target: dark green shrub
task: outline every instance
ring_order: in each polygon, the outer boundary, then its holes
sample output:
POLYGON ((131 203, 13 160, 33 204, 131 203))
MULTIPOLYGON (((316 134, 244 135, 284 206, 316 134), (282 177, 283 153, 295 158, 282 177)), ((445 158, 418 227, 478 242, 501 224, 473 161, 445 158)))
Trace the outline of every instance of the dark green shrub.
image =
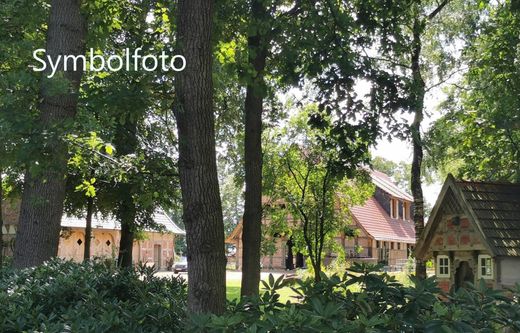
POLYGON ((231 304, 228 313, 222 316, 201 315, 191 316, 187 330, 193 332, 385 332, 425 332, 429 333, 472 332, 503 332, 503 328, 509 328, 514 332, 520 332, 520 306, 518 302, 520 291, 520 285, 509 297, 505 297, 502 292, 487 289, 483 282, 477 289, 471 285, 447 295, 442 295, 433 277, 422 281, 411 277, 412 284, 409 288, 397 282, 394 277, 378 271, 379 267, 374 267, 363 265, 355 265, 343 277, 322 275, 322 281, 316 284, 311 281, 300 282, 294 290, 300 296, 298 302, 282 304, 279 300, 278 290, 286 285, 282 279, 275 280, 272 276, 264 284, 264 292, 260 297, 242 300, 231 304), (355 284, 359 287, 356 292, 352 292, 350 286, 355 284))
POLYGON ((293 287, 298 297, 293 303, 280 303, 279 290, 289 283, 281 278, 276 280, 271 276, 264 283, 264 292, 257 298, 245 298, 229 303, 228 310, 223 316, 205 315, 193 315, 186 319, 186 285, 183 280, 155 278, 153 269, 142 267, 136 272, 116 269, 112 263, 99 261, 81 264, 54 260, 38 268, 19 271, 0 269, 0 332, 170 332, 174 331, 205 332, 412 332, 442 333, 459 332, 503 332, 504 327, 520 333, 520 285, 506 295, 499 291, 488 289, 484 282, 442 295, 433 277, 422 281, 411 278, 412 286, 404 286, 388 274, 380 272, 378 266, 355 265, 343 276, 322 276, 322 282, 300 281, 293 287))
POLYGON ((153 270, 142 267, 138 272, 116 269, 112 263, 104 261, 87 262, 81 264, 55 259, 39 267, 17 271, 4 268, 0 273, 0 332, 9 332, 37 331, 46 332, 164 332, 179 331, 185 316, 186 296, 186 284, 181 278, 161 279, 153 276, 153 270))

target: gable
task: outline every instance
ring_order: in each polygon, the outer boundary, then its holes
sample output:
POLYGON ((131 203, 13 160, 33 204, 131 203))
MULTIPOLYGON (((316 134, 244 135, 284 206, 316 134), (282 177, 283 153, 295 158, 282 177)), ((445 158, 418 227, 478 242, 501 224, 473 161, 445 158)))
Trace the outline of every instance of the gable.
POLYGON ((417 257, 425 259, 434 251, 456 251, 489 250, 481 229, 460 193, 452 176, 450 175, 444 184, 429 219, 417 244, 416 253, 417 257))
MULTIPOLYGON (((520 257, 520 184, 459 181, 455 181, 454 177, 449 175, 440 193, 429 220, 418 243, 417 256, 424 259, 428 250, 435 248, 432 244, 437 233, 446 232, 442 227, 443 223, 448 223, 448 219, 459 217, 461 222, 466 223, 465 219, 469 220, 469 229, 473 233, 475 240, 463 237, 464 243, 458 243, 465 246, 470 245, 477 247, 477 234, 480 238, 480 242, 483 248, 496 256, 511 256, 520 257)), ((456 231, 454 236, 461 237, 456 231)), ((434 242, 441 243, 441 239, 434 242)), ((478 248, 469 248, 473 250, 478 248)))
POLYGON ((457 202, 456 197, 451 187, 447 191, 435 216, 435 220, 428 223, 433 223, 425 239, 424 252, 429 253, 448 251, 483 251, 487 250, 484 240, 475 222, 471 217, 467 215, 463 207, 457 202))

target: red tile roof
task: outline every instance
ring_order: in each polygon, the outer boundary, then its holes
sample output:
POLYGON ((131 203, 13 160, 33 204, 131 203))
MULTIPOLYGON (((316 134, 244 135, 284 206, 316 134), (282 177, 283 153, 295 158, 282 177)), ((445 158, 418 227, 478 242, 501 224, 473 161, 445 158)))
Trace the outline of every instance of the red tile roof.
POLYGON ((411 202, 413 201, 413 197, 395 185, 392 180, 389 176, 379 171, 373 170, 371 173, 371 177, 374 185, 380 188, 392 196, 401 199, 411 202))
POLYGON ((368 233, 376 240, 385 241, 394 241, 410 243, 415 243, 415 232, 413 223, 410 221, 406 221, 399 219, 392 219, 381 206, 373 196, 366 201, 364 205, 351 207, 351 212, 356 222, 368 233))

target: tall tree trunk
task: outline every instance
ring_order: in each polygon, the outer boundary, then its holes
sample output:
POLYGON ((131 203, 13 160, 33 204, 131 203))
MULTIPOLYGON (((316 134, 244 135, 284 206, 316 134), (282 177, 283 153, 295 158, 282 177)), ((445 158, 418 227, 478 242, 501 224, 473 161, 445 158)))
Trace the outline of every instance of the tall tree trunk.
MULTIPOLYGON (((25 175, 19 225, 17 232, 14 259, 14 267, 21 268, 38 265, 57 255, 60 233, 60 224, 63 211, 63 203, 65 195, 65 177, 67 161, 67 147, 58 136, 50 135, 46 147, 45 157, 42 151, 40 166, 44 160, 51 162, 45 164, 41 173, 34 174, 28 170, 25 175)), ((47 55, 56 60, 57 55, 83 55, 85 48, 86 24, 80 10, 81 0, 52 0, 47 34, 46 49, 47 55)), ((57 94, 50 89, 48 81, 42 80, 40 92, 41 102, 39 106, 40 115, 39 122, 42 131, 46 130, 51 132, 62 127, 64 123, 74 118, 77 107, 79 85, 82 75, 82 70, 65 72, 64 77, 70 82, 70 89, 65 93, 57 94)), ((48 69, 43 75, 48 74, 48 69)))
POLYGON ((287 270, 293 270, 294 268, 293 259, 294 261, 293 248, 293 244, 292 237, 287 241, 286 246, 287 244, 287 250, 286 267, 287 270))
MULTIPOLYGON (((137 211, 133 195, 137 193, 135 181, 131 176, 124 182, 118 183, 115 189, 117 203, 116 204, 115 214, 121 226, 119 247, 118 250, 118 266, 127 268, 132 267, 132 253, 136 227, 136 221, 137 211)), ((139 145, 137 131, 138 133, 138 124, 141 114, 138 116, 126 118, 124 123, 117 127, 114 143, 118 149, 118 156, 125 156, 135 154, 139 145)))
POLYGON ((121 235, 119 251, 118 258, 118 267, 128 268, 132 267, 133 263, 132 262, 132 252, 135 234, 132 230, 132 224, 127 222, 121 222, 121 235))
POLYGON ((132 253, 135 234, 134 230, 135 226, 136 210, 132 195, 131 185, 126 183, 120 185, 119 190, 122 202, 118 210, 118 216, 121 226, 121 234, 118 257, 118 266, 128 268, 132 267, 132 253))
POLYGON ((304 266, 304 257, 302 253, 301 252, 297 252, 296 257, 296 268, 303 268, 304 266))
POLYGON ((2 170, 0 167, 0 268, 2 267, 3 263, 4 250, 3 235, 3 201, 4 203, 3 194, 3 185, 2 170))
MULTIPOLYGON (((421 73, 420 63, 421 47, 422 49, 421 37, 424 23, 420 19, 416 18, 413 27, 413 45, 411 61, 413 83, 412 100, 412 105, 414 113, 414 119, 411 125, 411 130, 413 149, 413 158, 411 170, 411 188, 414 199, 414 212, 413 216, 416 236, 416 240, 420 239, 424 228, 424 206, 421 176, 421 168, 423 156, 423 146, 420 129, 423 118, 424 101, 425 93, 425 83, 421 73)), ((416 258, 416 276, 422 279, 426 278, 426 266, 424 261, 420 258, 416 258)))
POLYGON ((186 229, 188 272, 188 310, 195 313, 208 312, 220 314, 224 311, 226 299, 226 260, 224 244, 224 229, 216 163, 214 116, 213 109, 212 56, 213 0, 179 0, 178 6, 177 34, 179 47, 187 62, 186 69, 176 75, 176 98, 174 106, 174 113, 177 121, 179 144, 179 171, 183 208, 183 219, 186 229))
MULTIPOLYGON (((265 84, 264 79, 264 73, 267 55, 267 42, 259 30, 254 35, 248 37, 249 63, 255 70, 255 75, 247 86, 246 90, 245 111, 245 127, 244 150, 245 190, 242 241, 243 247, 242 262, 241 296, 259 295, 260 271, 260 257, 262 214, 262 149, 261 145, 263 104, 265 84)), ((253 0, 251 10, 251 24, 256 25, 266 20, 268 13, 261 0, 253 0)))
POLYGON ((86 222, 85 233, 84 256, 84 261, 86 261, 90 260, 91 252, 92 227, 92 219, 94 207, 94 198, 92 197, 87 197, 87 207, 86 222))

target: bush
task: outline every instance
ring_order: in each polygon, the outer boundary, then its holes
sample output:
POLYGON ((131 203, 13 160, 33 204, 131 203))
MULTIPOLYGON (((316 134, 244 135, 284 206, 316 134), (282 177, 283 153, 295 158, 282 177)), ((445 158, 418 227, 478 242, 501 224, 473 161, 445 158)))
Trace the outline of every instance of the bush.
POLYGON ((278 292, 285 284, 282 277, 276 280, 271 276, 264 284, 264 292, 260 297, 241 300, 231 304, 227 313, 222 316, 206 315, 192 315, 186 331, 195 332, 372 332, 425 332, 429 333, 456 332, 503 332, 503 328, 510 328, 514 332, 520 332, 520 285, 509 297, 505 297, 502 292, 487 289, 484 282, 477 287, 471 286, 443 296, 433 277, 422 281, 411 277, 411 287, 404 286, 391 275, 379 272, 380 266, 373 266, 354 264, 348 273, 341 276, 335 275, 328 277, 323 273, 321 282, 315 283, 309 280, 300 283, 294 290, 299 296, 299 302, 281 304, 278 292), (359 291, 353 292, 348 287, 355 284, 360 285, 359 291))
POLYGON ((374 266, 355 264, 343 275, 322 276, 322 281, 315 283, 310 279, 297 282, 293 289, 298 296, 293 303, 281 303, 279 291, 289 283, 281 278, 275 280, 272 275, 263 284, 264 291, 259 297, 236 300, 229 303, 225 315, 186 315, 186 285, 182 279, 162 279, 155 277, 153 269, 142 266, 137 272, 117 269, 112 262, 98 261, 80 264, 58 260, 53 260, 40 267, 18 271, 6 269, 0 270, 0 332, 186 332, 370 332, 424 332, 428 333, 447 332, 502 332, 507 327, 513 332, 520 332, 520 284, 506 295, 500 291, 488 289, 483 281, 476 286, 471 285, 448 294, 441 293, 433 277, 420 281, 410 276, 411 284, 406 287, 389 274, 380 272, 381 266, 374 266))
POLYGON ((44 332, 166 332, 179 331, 185 317, 186 297, 187 288, 184 280, 176 278, 162 279, 154 277, 152 268, 141 267, 138 272, 118 269, 109 261, 94 261, 81 264, 54 259, 39 267, 15 271, 5 268, 0 271, 0 331, 7 332, 39 331, 44 332))

